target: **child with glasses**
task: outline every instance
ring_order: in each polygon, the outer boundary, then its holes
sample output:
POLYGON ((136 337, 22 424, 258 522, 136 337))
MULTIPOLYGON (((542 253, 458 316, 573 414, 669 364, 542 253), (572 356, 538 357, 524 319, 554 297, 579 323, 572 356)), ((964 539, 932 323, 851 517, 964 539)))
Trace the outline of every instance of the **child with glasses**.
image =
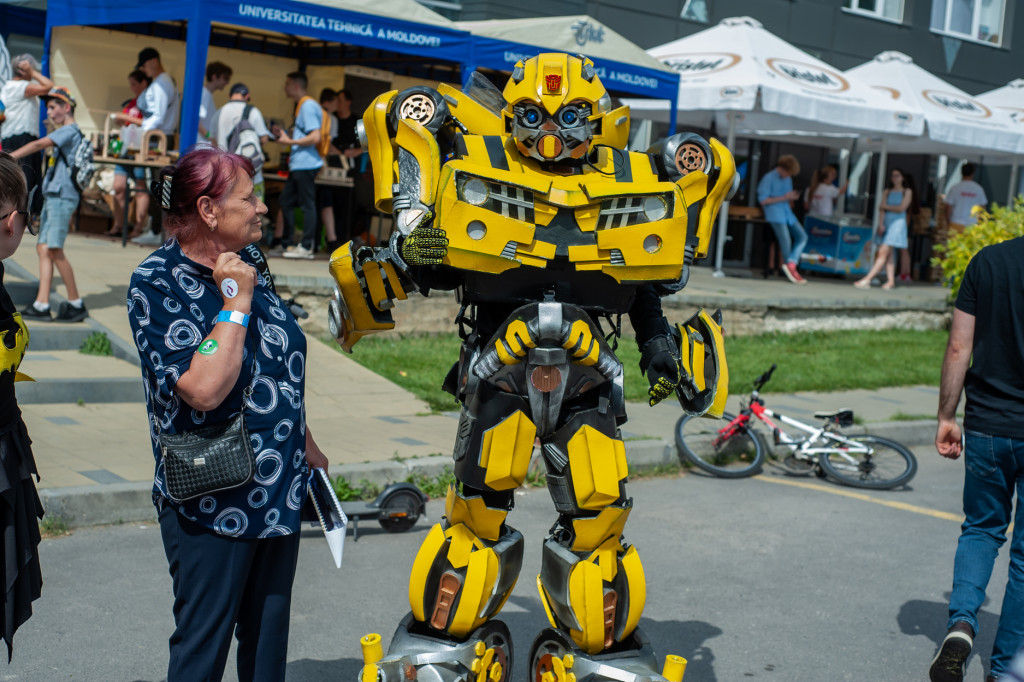
POLYGON ((16 251, 29 224, 26 179, 17 162, 8 154, 0 152, 0 469, 5 475, 0 478, 0 494, 5 500, 0 506, 0 533, 5 539, 0 545, 0 570, 6 574, 7 593, 0 592, 0 635, 6 643, 10 654, 14 632, 31 616, 31 602, 39 598, 42 585, 38 554, 39 535, 38 521, 44 514, 32 477, 38 475, 31 448, 31 443, 19 408, 15 391, 15 381, 28 379, 18 371, 28 344, 28 331, 3 283, 4 271, 3 261, 16 251))

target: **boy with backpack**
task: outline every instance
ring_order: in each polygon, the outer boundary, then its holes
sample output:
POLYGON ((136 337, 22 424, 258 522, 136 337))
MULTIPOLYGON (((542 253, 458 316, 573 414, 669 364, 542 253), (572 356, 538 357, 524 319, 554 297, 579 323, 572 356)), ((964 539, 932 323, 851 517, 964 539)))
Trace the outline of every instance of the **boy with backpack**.
POLYGON ((230 90, 230 100, 217 111, 213 119, 211 131, 214 140, 218 147, 232 153, 247 157, 252 162, 255 173, 253 179, 255 195, 263 202, 265 196, 265 184, 262 169, 265 158, 261 147, 269 138, 270 134, 260 110, 250 103, 250 91, 244 83, 235 83, 230 90))
POLYGON ((308 81, 303 72, 294 72, 287 75, 285 83, 285 94, 296 103, 295 124, 290 136, 276 125, 273 131, 279 144, 291 146, 288 162, 289 174, 280 198, 280 205, 284 220, 284 229, 282 245, 286 247, 282 255, 287 258, 313 259, 314 245, 317 221, 317 212, 315 190, 315 179, 324 162, 330 143, 330 120, 315 99, 307 95, 308 81), (291 245, 294 233, 294 210, 297 206, 303 210, 303 234, 301 243, 291 245))
POLYGON ((42 98, 46 103, 48 115, 56 128, 50 135, 23 146, 11 155, 20 158, 53 146, 41 187, 44 199, 37 242, 37 250, 40 266, 39 286, 35 302, 21 311, 23 318, 45 321, 76 322, 84 320, 88 314, 77 289, 71 264, 66 257, 63 246, 68 233, 70 220, 78 205, 80 192, 93 172, 91 143, 80 130, 74 120, 75 101, 68 89, 63 87, 54 87, 42 98), (54 266, 59 271, 67 291, 67 301, 62 304, 55 319, 50 311, 49 298, 54 266))

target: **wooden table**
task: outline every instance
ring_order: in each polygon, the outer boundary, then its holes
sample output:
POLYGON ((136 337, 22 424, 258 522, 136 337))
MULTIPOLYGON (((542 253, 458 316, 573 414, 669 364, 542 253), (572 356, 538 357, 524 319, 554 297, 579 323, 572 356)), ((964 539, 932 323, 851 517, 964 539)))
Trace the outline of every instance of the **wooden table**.
MULTIPOLYGON (((96 155, 92 160, 97 164, 123 166, 127 168, 142 168, 159 169, 170 164, 162 160, 158 161, 140 160, 96 155)), ((134 182, 127 182, 126 191, 122 232, 122 247, 126 247, 129 231, 128 233, 130 200, 132 192, 149 191, 146 187, 140 190, 134 187, 134 182)))

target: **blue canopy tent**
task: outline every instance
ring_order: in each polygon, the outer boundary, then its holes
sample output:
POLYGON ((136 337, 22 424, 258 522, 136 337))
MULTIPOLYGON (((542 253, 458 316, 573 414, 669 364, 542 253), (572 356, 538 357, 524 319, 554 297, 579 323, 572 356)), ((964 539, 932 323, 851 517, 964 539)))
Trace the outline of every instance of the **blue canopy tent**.
MULTIPOLYGON (((473 50, 463 74, 468 74, 473 68, 480 67, 510 72, 519 60, 528 58, 542 51, 581 53, 591 58, 604 86, 614 94, 669 100, 674 103, 678 95, 679 75, 657 60, 651 57, 641 48, 588 15, 575 16, 459 22, 459 27, 472 33, 473 50)), ((670 106, 670 133, 676 130, 675 106, 670 106)))
MULTIPOLYGON (((411 58, 455 63, 465 74, 472 48, 469 35, 438 15, 409 0, 313 0, 306 2, 283 0, 148 0, 142 3, 130 3, 123 0, 49 0, 46 21, 44 71, 48 66, 53 28, 68 26, 125 27, 148 25, 150 34, 176 37, 181 31, 160 22, 185 23, 185 70, 179 131, 181 141, 194 140, 197 134, 201 92, 203 86, 209 46, 216 43, 218 30, 224 26, 250 29, 255 32, 283 33, 329 44, 339 43, 395 53, 411 58), (394 12, 410 20, 378 14, 398 5, 406 11, 394 12)), ((233 47, 255 51, 275 48, 264 40, 251 37, 236 39, 233 47)), ((321 54, 329 59, 331 54, 321 48, 321 54)))
POLYGON ((42 38, 45 24, 45 2, 38 0, 24 0, 26 1, 0 3, 0 34, 5 40, 12 34, 18 34, 35 37, 42 38))

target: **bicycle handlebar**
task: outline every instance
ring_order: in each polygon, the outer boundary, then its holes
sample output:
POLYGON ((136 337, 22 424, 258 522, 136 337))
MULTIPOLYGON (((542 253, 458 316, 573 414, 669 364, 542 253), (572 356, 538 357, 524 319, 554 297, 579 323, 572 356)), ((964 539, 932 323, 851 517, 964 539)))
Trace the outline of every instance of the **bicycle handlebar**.
POLYGON ((777 367, 777 364, 773 363, 768 371, 761 375, 754 383, 754 389, 759 390, 770 380, 773 373, 777 367))

